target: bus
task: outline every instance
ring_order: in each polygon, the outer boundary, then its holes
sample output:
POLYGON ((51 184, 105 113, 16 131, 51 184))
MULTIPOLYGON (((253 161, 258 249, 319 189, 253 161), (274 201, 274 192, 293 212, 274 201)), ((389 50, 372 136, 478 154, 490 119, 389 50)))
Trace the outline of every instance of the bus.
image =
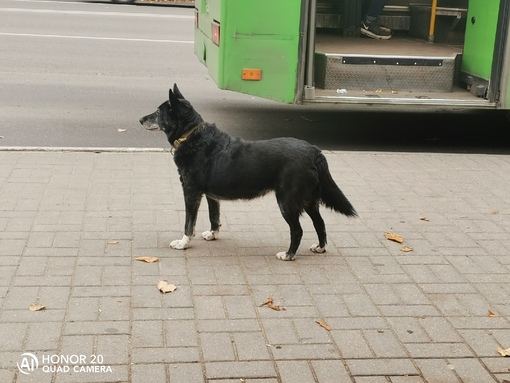
POLYGON ((361 35, 360 24, 368 0, 195 0, 194 54, 208 68, 208 73, 219 88, 291 104, 317 103, 360 104, 391 106, 426 106, 439 109, 493 109, 510 110, 510 0, 389 0, 379 18, 379 23, 391 29, 394 35, 389 40, 374 40, 361 35))

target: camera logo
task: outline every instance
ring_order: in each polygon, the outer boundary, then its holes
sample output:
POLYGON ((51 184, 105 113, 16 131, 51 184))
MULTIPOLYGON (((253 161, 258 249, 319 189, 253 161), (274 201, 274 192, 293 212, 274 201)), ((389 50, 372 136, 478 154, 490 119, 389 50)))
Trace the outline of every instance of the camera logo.
POLYGON ((20 363, 17 363, 18 370, 22 373, 28 375, 32 372, 33 372, 38 368, 39 364, 38 359, 34 354, 28 352, 21 354, 22 358, 20 363))

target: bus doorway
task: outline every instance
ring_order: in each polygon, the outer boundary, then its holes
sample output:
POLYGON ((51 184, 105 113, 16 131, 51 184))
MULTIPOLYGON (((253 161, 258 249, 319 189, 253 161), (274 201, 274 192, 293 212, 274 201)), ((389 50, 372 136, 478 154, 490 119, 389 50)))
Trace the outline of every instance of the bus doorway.
POLYGON ((503 20, 508 20, 508 7, 502 5, 499 0, 398 0, 389 0, 378 22, 391 29, 393 34, 390 40, 376 40, 360 35, 360 24, 368 1, 358 0, 311 0, 307 47, 307 61, 304 75, 303 102, 317 102, 422 105, 494 108, 499 100, 498 83, 490 78, 502 70, 495 68, 496 61, 501 60, 504 53, 503 39, 497 39, 498 33, 502 36, 503 20))

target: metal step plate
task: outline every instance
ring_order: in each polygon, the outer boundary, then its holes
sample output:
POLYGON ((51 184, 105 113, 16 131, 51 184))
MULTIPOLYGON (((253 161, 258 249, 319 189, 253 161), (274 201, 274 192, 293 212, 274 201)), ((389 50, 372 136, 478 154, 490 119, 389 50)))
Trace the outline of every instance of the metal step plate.
POLYGON ((453 88, 456 64, 456 58, 448 57, 389 56, 381 55, 350 55, 315 53, 315 86, 320 89, 406 91, 451 92, 453 88))

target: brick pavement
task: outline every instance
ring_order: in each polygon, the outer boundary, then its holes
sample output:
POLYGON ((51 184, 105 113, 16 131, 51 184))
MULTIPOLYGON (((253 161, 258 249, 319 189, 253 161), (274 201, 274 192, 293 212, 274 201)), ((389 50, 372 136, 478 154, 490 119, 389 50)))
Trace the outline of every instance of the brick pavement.
MULTIPOLYGON (((330 240, 327 254, 314 255, 306 249, 316 239, 308 217, 302 219, 305 234, 295 262, 279 262, 274 255, 288 246, 288 230, 271 195, 255 201, 223 202, 221 239, 209 243, 196 238, 186 252, 169 249, 168 242, 181 236, 184 216, 182 195, 176 170, 169 152, 90 152, 54 151, 37 152, 0 150, 0 382, 115 382, 306 383, 311 382, 402 383, 499 382, 510 381, 510 360, 498 354, 497 347, 510 348, 510 159, 503 155, 406 153, 326 152, 332 173, 361 216, 354 220, 323 210, 330 240), (162 278, 178 286, 175 292, 163 295, 155 287, 162 278), (271 295, 286 311, 275 311, 259 305, 271 295), (384 232, 394 232, 406 239, 402 245, 385 239, 384 232), (133 261, 138 256, 159 256, 160 262, 150 264, 133 261), (47 306, 43 311, 30 311, 27 307, 35 302, 47 306), (330 332, 314 322, 320 319, 330 326, 330 332), (403 246, 413 247, 413 251, 401 252, 403 246), (84 357, 84 364, 72 359, 84 357)), ((196 231, 209 229, 204 202, 196 231)))

